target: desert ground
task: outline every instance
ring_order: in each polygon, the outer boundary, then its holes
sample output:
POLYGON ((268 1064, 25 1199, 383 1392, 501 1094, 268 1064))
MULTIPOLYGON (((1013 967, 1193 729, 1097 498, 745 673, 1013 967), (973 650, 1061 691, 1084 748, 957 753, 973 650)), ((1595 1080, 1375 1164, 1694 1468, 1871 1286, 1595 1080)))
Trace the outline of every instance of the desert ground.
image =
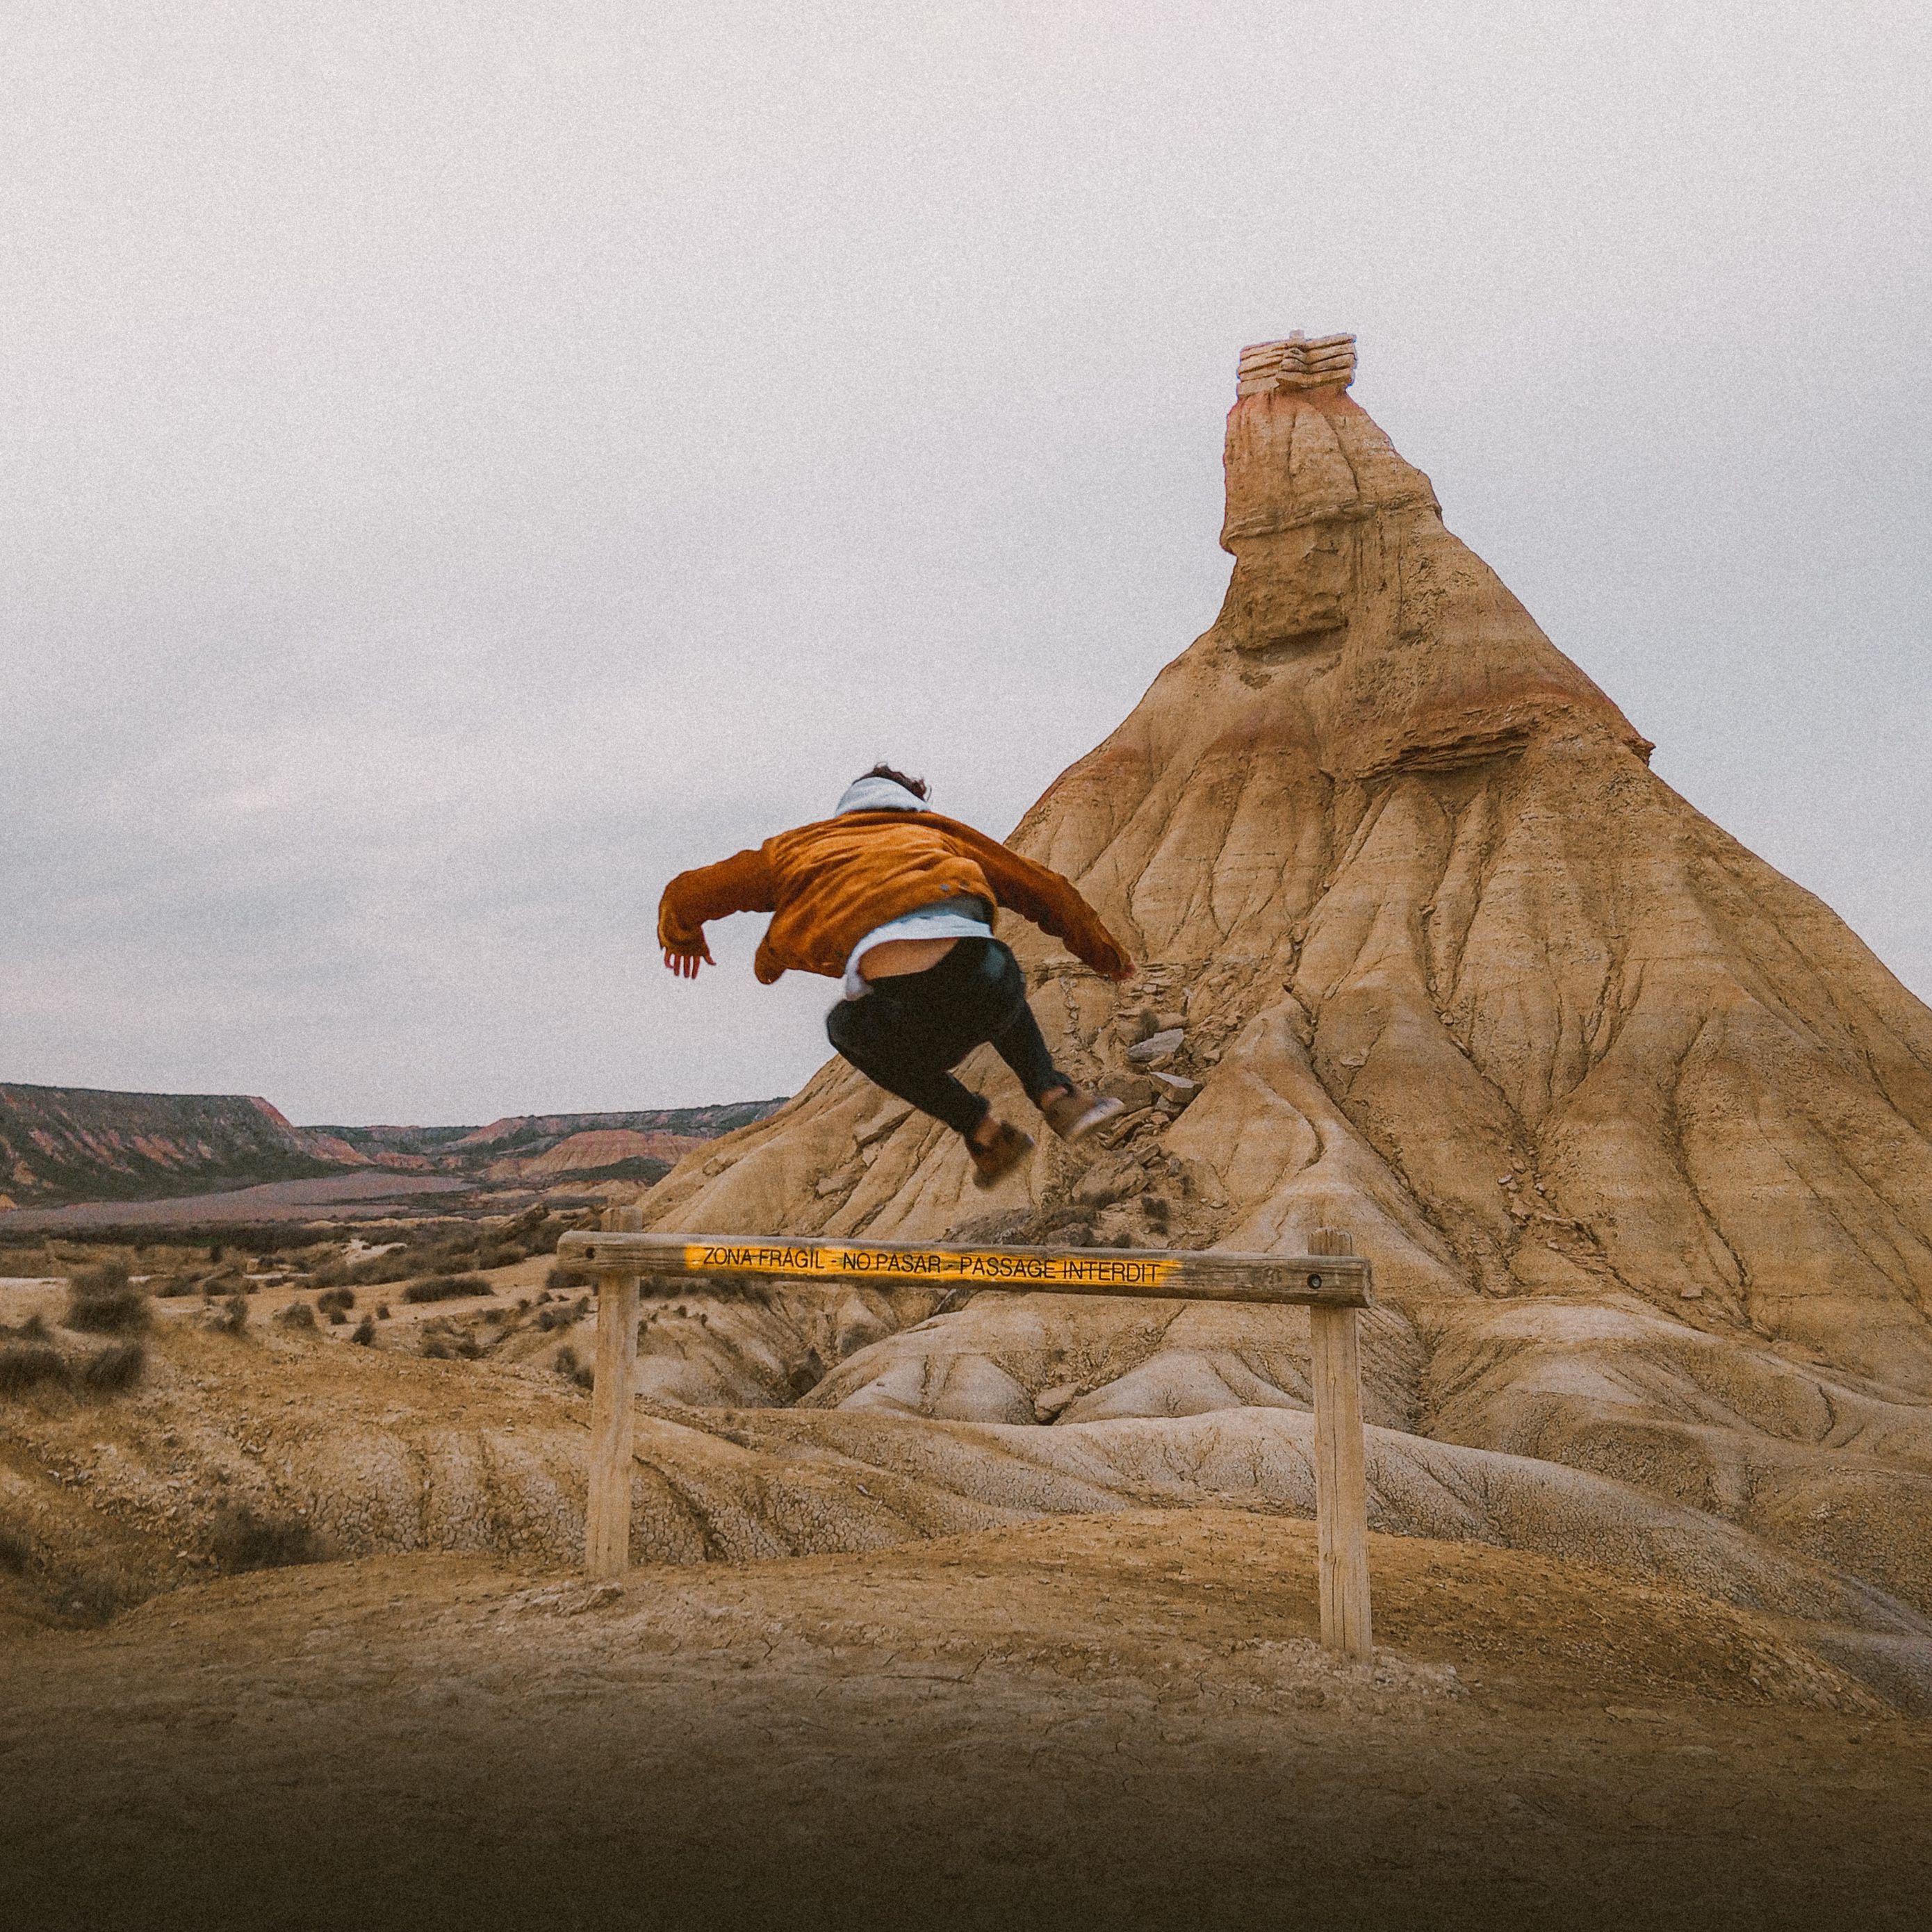
MULTIPOLYGON (((0 1920, 29 1927, 1278 1924, 1310 1912, 1340 1925, 1916 1925, 1932 1879, 1932 1727, 1821 1654, 1799 1621, 1688 1587, 1496 1541, 1379 1534, 1372 1539, 1378 1646, 1373 1665, 1341 1661, 1317 1642, 1312 1526, 1254 1459, 1245 1508, 1202 1496, 1156 1507, 1099 1487, 1102 1449, 1086 1448, 1087 1486, 1043 1497, 1018 1437, 1082 1438, 1114 1424, 1046 1430, 640 1403, 635 1567, 620 1589, 578 1574, 589 1396, 540 1352, 424 1357, 424 1328, 484 1304, 403 1307, 374 1348, 274 1321, 298 1292, 262 1289, 238 1334, 194 1304, 157 1316, 140 1384, 105 1401, 33 1392, 3 1411, 0 1496, 34 1554, 0 1582, 6 1695, 0 1723, 0 1920), (222 1545, 224 1508, 286 1535, 253 1555, 222 1545), (96 1595, 60 1587, 91 1567, 96 1595)), ((15 1284, 8 1315, 58 1312, 59 1288, 15 1284)), ((538 1282, 536 1259, 494 1272, 495 1301, 538 1282)))
POLYGON ((1279 1924, 1310 1912, 1342 1925, 1915 1926, 1932 1882, 1932 1730, 1880 1714, 1802 1667, 1768 1630, 1695 1598, 1617 1586, 1587 1568, 1426 1540, 1376 1540, 1382 1642, 1374 1666, 1340 1664, 1316 1644, 1307 1526, 1218 1511, 1073 1517, 847 1557, 639 1568, 621 1591, 489 1557, 380 1557, 189 1586, 97 1633, 39 1636, 15 1652, 4 1729, 4 1909, 22 1926, 1279 1924))

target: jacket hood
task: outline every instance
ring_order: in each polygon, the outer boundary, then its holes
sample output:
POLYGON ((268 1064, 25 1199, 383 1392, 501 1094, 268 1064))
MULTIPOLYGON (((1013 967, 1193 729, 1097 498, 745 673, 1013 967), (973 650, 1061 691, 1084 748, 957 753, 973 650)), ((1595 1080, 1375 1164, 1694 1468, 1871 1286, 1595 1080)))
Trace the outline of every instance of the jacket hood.
POLYGON ((923 812, 929 809, 926 802, 897 782, 877 776, 866 776, 854 781, 843 793, 836 808, 835 816, 852 812, 882 811, 923 812))

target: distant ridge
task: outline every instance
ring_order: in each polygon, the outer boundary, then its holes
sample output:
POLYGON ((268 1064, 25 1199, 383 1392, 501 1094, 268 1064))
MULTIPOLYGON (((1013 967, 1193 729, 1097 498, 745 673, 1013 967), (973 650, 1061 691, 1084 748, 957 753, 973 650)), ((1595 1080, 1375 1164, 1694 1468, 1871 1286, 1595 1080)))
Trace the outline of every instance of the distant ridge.
POLYGON ((654 1180, 698 1142, 761 1119, 784 1103, 782 1098, 694 1107, 507 1117, 482 1126, 296 1126, 264 1098, 242 1095, 178 1095, 0 1083, 0 1210, 83 1201, 149 1200, 270 1181, 299 1180, 368 1168, 472 1178, 481 1182, 554 1181, 566 1178, 654 1180))
POLYGON ((37 1205, 84 1198, 131 1200, 200 1191, 224 1182, 304 1179, 364 1163, 345 1158, 322 1138, 296 1127, 264 1098, 242 1095, 151 1094, 0 1083, 0 1206, 37 1205))
POLYGON ((482 1126, 422 1126, 394 1125, 359 1126, 318 1125, 301 1130, 310 1135, 339 1140, 369 1158, 380 1159, 382 1153, 421 1157, 486 1151, 492 1155, 540 1154, 575 1134, 623 1130, 710 1138, 762 1119, 784 1104, 784 1096, 770 1100, 682 1108, 508 1116, 482 1126))

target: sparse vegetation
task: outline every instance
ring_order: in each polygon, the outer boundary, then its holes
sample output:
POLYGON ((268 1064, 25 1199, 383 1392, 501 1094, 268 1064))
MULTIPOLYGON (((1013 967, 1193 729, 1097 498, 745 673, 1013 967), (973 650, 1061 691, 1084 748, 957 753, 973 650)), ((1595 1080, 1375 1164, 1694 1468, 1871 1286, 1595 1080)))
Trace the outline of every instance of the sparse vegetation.
POLYGON ((103 1334, 130 1334, 146 1328, 152 1317, 148 1298, 144 1289, 133 1285, 125 1264, 109 1261, 78 1271, 70 1276, 70 1294, 63 1324, 72 1330, 103 1334))
POLYGON ((236 1293, 220 1304, 219 1312, 212 1312, 206 1318, 206 1325, 214 1332, 238 1336, 246 1330, 248 1317, 248 1304, 244 1295, 236 1293))
POLYGON ((217 1511, 210 1532, 209 1552, 218 1569, 231 1574, 306 1564, 322 1560, 324 1553, 316 1535, 307 1524, 297 1520, 268 1519, 244 1504, 226 1504, 217 1511))
POLYGON ((463 1359, 472 1360, 478 1359, 484 1351, 476 1338, 451 1325, 441 1324, 427 1330, 419 1352, 426 1358, 437 1360, 463 1359))
POLYGON ((352 1343, 364 1346, 373 1346, 376 1336, 375 1323, 370 1316, 365 1313, 350 1338, 352 1343))
POLYGON ((56 1608, 62 1618, 69 1622, 88 1628, 107 1623, 125 1600, 123 1590, 110 1577, 94 1574, 82 1574, 70 1579, 56 1600, 56 1608))
POLYGON ((51 1388, 106 1395, 122 1392, 138 1382, 146 1365, 146 1346, 138 1339, 124 1340, 76 1360, 44 1338, 44 1324, 31 1322, 0 1342, 0 1397, 17 1396, 34 1388, 51 1388))
POLYGON ((559 1374, 578 1387, 587 1390, 594 1386, 594 1372, 590 1366, 581 1363, 574 1348, 566 1344, 558 1349, 554 1358, 554 1366, 559 1374))
POLYGON ((587 1224, 589 1215, 561 1215, 538 1204, 500 1227, 482 1228, 472 1226, 420 1229, 382 1252, 351 1260, 339 1254, 317 1262, 308 1274, 310 1285, 323 1288, 383 1285, 427 1276, 448 1276, 508 1266, 536 1255, 554 1252, 560 1235, 571 1228, 587 1224))
POLYGON ((356 1298, 353 1291, 347 1287, 338 1287, 326 1290, 317 1296, 314 1304, 315 1312, 339 1323, 346 1319, 347 1313, 356 1306, 356 1298))
POLYGON ((70 1381, 70 1372, 60 1352, 46 1342, 11 1340, 0 1344, 0 1397, 18 1396, 34 1387, 50 1384, 66 1386, 70 1381))
POLYGON ((107 1394, 122 1393, 137 1384, 146 1368, 146 1345, 137 1339, 118 1342, 91 1356, 81 1366, 79 1380, 90 1394, 107 1394))
POLYGON ((316 1328, 314 1310, 307 1301, 297 1300, 292 1302, 278 1312, 274 1319, 277 1326, 291 1330, 313 1334, 316 1328))
POLYGON ((444 1276, 410 1283, 403 1292, 402 1299, 408 1304, 421 1304, 491 1294, 494 1292, 490 1284, 476 1275, 454 1276, 444 1276))
POLYGON ((5 1525, 0 1525, 0 1570, 15 1574, 22 1574, 30 1564, 33 1547, 25 1534, 5 1525))
POLYGON ((562 1292, 574 1288, 583 1288, 591 1285, 592 1278, 589 1271, 576 1267, 558 1264, 549 1270, 544 1280, 545 1290, 554 1292, 562 1292))

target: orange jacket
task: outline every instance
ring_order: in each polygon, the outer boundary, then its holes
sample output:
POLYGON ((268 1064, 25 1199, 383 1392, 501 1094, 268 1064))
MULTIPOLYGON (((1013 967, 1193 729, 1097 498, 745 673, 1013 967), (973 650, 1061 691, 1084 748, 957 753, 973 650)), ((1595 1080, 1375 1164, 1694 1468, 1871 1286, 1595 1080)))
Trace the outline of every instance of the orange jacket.
POLYGON ((740 910, 774 914, 754 959, 758 980, 770 985, 791 968, 841 978, 852 950, 871 932, 906 913, 955 897, 973 896, 1019 912, 1107 977, 1125 977, 1132 969, 1130 958, 1068 880, 968 826, 928 812, 854 812, 784 832, 721 862, 678 874, 664 890, 658 914, 658 940, 665 950, 689 958, 703 951, 704 922, 740 910))

